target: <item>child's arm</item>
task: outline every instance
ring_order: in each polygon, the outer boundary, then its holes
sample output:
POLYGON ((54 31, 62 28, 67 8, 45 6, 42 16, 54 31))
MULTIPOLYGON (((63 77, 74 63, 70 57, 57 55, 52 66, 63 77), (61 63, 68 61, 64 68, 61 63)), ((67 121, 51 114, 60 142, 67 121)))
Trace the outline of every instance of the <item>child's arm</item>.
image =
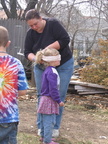
POLYGON ((28 85, 25 72, 24 68, 21 62, 19 60, 18 62, 18 66, 19 70, 18 75, 18 96, 26 95, 28 87, 28 85))
POLYGON ((28 90, 19 90, 18 92, 18 96, 26 95, 27 91, 28 90))
POLYGON ((64 106, 64 102, 60 102, 59 105, 60 106, 64 106))

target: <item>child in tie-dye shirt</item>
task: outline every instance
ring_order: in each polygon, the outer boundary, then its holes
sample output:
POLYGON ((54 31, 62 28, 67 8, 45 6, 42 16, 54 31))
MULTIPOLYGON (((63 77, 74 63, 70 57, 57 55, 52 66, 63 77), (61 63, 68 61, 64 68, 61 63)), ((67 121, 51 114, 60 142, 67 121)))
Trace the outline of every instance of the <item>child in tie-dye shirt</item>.
POLYGON ((8 32, 6 28, 2 26, 0 26, 0 144, 17 144, 17 130, 19 119, 18 103, 17 100, 18 96, 27 94, 26 93, 26 91, 28 87, 25 74, 24 69, 20 61, 14 57, 10 55, 6 52, 6 49, 9 45, 10 44, 8 32))

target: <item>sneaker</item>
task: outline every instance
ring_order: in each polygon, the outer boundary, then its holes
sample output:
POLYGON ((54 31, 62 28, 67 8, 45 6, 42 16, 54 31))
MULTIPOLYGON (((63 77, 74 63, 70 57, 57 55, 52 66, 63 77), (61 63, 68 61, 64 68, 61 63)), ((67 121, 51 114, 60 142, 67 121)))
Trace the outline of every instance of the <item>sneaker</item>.
POLYGON ((38 131, 37 135, 40 136, 41 136, 40 133, 41 133, 41 129, 38 129, 38 131))
MULTIPOLYGON (((40 140, 42 143, 44 138, 42 136, 39 140, 40 140)), ((54 138, 50 139, 53 141, 56 141, 56 139, 54 138)))
POLYGON ((53 141, 49 142, 51 143, 44 143, 43 141, 43 144, 60 144, 53 141))
POLYGON ((39 140, 39 141, 43 142, 43 138, 42 136, 39 140))
POLYGON ((59 130, 58 129, 54 129, 52 135, 52 137, 58 137, 59 135, 59 130))

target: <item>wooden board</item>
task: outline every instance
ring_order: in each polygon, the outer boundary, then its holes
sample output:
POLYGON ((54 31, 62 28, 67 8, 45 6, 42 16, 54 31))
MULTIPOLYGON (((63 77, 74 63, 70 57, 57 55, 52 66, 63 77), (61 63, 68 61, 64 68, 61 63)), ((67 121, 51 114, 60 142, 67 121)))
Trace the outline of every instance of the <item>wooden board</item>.
POLYGON ((107 94, 108 92, 108 87, 103 86, 101 85, 90 83, 85 82, 75 81, 71 80, 69 86, 69 90, 72 90, 70 91, 75 92, 80 95, 84 95, 85 93, 85 95, 92 94, 107 94), (74 91, 73 89, 74 87, 74 91))
POLYGON ((90 87, 99 88, 108 89, 108 87, 103 86, 101 85, 90 83, 85 82, 75 81, 71 80, 70 83, 70 84, 79 85, 90 87))

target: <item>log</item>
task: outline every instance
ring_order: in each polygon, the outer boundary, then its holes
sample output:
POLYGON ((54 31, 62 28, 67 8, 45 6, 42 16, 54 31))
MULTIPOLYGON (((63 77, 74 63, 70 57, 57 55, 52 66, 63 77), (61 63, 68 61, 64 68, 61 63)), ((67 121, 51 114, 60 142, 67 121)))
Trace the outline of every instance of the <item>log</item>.
POLYGON ((75 92, 79 94, 80 95, 97 94, 107 94, 108 92, 108 87, 103 86, 101 85, 90 83, 85 82, 75 81, 71 80, 69 85, 69 89, 71 89, 73 93, 74 92, 75 92), (72 86, 72 90, 71 88, 72 86), (74 91, 73 89, 74 87, 74 91))
POLYGON ((74 81, 72 80, 71 79, 70 84, 79 85, 90 87, 99 88, 108 89, 108 87, 103 86, 101 85, 90 83, 78 81, 74 81))
POLYGON ((108 93, 108 91, 95 91, 91 92, 78 92, 78 94, 82 95, 86 94, 84 95, 91 94, 104 94, 108 93))

